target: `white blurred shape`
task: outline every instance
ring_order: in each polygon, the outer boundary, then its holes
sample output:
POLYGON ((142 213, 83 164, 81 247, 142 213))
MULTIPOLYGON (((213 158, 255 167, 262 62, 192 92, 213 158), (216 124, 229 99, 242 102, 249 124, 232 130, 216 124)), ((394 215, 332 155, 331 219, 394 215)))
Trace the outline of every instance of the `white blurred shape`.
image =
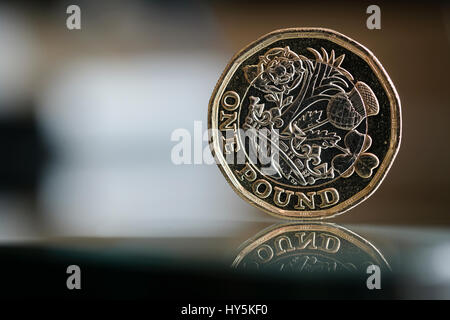
MULTIPOLYGON (((173 129, 181 127, 191 129, 194 120, 205 120, 208 99, 224 61, 213 55, 184 53, 137 57, 128 60, 112 59, 95 59, 88 61, 82 61, 69 66, 59 74, 41 97, 39 115, 41 124, 56 148, 70 157, 92 157, 104 152, 132 147, 144 148, 148 152, 160 152, 158 145, 166 144, 173 129)), ((163 154, 164 161, 168 154, 163 154)))
POLYGON ((250 207, 239 199, 227 185, 216 168, 211 166, 206 167, 194 166, 172 168, 168 167, 134 166, 136 167, 71 168, 63 167, 52 171, 43 190, 42 199, 46 212, 46 220, 50 228, 48 233, 69 236, 157 236, 161 237, 192 236, 224 236, 235 228, 236 222, 252 220, 245 213, 250 207))
POLYGON ((203 130, 207 129, 206 120, 208 100, 225 60, 212 53, 182 53, 176 54, 154 55, 136 57, 126 60, 91 60, 68 66, 41 97, 38 118, 53 146, 60 156, 56 166, 50 168, 41 189, 41 201, 51 233, 66 235, 124 236, 151 236, 222 235, 238 221, 252 220, 247 214, 250 207, 235 195, 214 165, 175 165, 171 162, 170 150, 177 143, 170 141, 171 133, 178 128, 186 128, 193 134, 194 120, 203 120, 203 130))
POLYGON ((433 281, 441 285, 445 285, 450 286, 450 242, 448 242, 437 246, 430 249, 427 259, 430 261, 431 269, 431 273, 433 281))

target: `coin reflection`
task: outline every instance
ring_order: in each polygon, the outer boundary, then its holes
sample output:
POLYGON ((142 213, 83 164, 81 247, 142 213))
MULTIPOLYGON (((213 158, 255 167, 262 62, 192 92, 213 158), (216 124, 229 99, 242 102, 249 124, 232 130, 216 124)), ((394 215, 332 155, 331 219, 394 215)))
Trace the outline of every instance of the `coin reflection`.
POLYGON ((377 265, 382 270, 390 270, 390 266, 379 250, 367 240, 353 232, 341 226, 334 224, 319 222, 315 223, 305 223, 277 224, 265 229, 241 245, 241 250, 233 262, 232 267, 240 269, 273 270, 284 272, 307 273, 355 273, 366 274, 368 265, 377 265))

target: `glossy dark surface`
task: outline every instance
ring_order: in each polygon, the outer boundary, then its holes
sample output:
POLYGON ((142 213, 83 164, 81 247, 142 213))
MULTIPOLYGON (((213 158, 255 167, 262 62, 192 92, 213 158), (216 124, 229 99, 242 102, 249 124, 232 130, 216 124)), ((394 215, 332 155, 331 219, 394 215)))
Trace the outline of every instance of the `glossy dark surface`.
MULTIPOLYGON (((389 298, 397 299, 450 298, 450 274, 448 266, 450 259, 450 238, 448 229, 428 228, 347 226, 347 230, 370 242, 384 257, 391 267, 392 271, 381 268, 381 290, 367 290, 366 280, 369 275, 338 270, 334 272, 322 269, 312 273, 295 270, 280 271, 275 268, 260 270, 230 267, 244 245, 249 244, 249 240, 266 228, 277 228, 281 225, 247 224, 238 226, 225 237, 211 237, 202 235, 187 237, 143 238, 56 238, 21 242, 3 243, 0 248, 0 270, 2 277, 1 297, 12 298, 34 297, 73 298, 114 298, 127 299, 142 298, 165 299, 225 298, 232 299, 301 299, 354 298, 358 299, 389 298), (82 273, 82 289, 75 292, 66 289, 66 267, 73 264, 80 266, 82 273)), ((347 252, 347 259, 357 258, 357 253, 347 252)))

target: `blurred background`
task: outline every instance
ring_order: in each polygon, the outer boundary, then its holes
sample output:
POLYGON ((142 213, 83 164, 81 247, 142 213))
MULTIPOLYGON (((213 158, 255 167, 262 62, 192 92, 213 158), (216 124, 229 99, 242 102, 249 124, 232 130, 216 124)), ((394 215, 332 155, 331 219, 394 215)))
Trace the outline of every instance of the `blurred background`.
POLYGON ((0 8, 0 240, 7 241, 54 236, 128 237, 193 236, 220 236, 238 228, 246 228, 249 222, 269 222, 274 220, 241 200, 231 189, 216 166, 203 164, 175 165, 171 162, 172 132, 179 127, 194 132, 194 121, 201 121, 205 131, 209 97, 221 73, 234 53, 261 36, 276 29, 290 27, 324 27, 336 30, 354 39, 370 49, 382 63, 396 86, 402 102, 403 124, 403 141, 398 156, 385 180, 375 194, 356 208, 332 220, 339 223, 446 227, 450 225, 448 198, 450 191, 450 152, 448 147, 450 110, 448 93, 450 66, 450 6, 444 2, 377 2, 381 9, 381 30, 366 29, 366 8, 372 2, 312 1, 260 1, 244 3, 240 1, 98 1, 45 1, 41 2, 3 1, 0 8), (81 30, 68 30, 66 9, 72 3, 81 7, 81 30))

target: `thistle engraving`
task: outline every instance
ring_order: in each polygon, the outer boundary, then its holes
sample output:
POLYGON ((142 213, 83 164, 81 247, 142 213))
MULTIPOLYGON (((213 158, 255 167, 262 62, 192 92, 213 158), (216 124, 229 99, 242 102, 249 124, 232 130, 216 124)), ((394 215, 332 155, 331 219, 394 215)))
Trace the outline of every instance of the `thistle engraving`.
POLYGON ((364 178, 371 177, 375 168, 379 165, 379 160, 374 154, 367 152, 373 142, 367 131, 366 117, 378 114, 379 110, 378 100, 370 87, 363 82, 356 80, 342 65, 346 55, 336 56, 333 49, 329 54, 323 47, 319 50, 307 48, 308 54, 302 55, 296 53, 287 46, 268 49, 257 64, 244 67, 244 74, 249 84, 249 89, 243 101, 249 107, 244 119, 243 130, 256 129, 249 142, 252 148, 257 148, 260 142, 269 139, 277 141, 278 156, 276 161, 270 162, 272 172, 271 177, 280 181, 284 180, 292 185, 311 186, 326 182, 340 176, 349 177, 355 173, 364 178), (264 129, 264 134, 259 134, 260 129, 264 129))

